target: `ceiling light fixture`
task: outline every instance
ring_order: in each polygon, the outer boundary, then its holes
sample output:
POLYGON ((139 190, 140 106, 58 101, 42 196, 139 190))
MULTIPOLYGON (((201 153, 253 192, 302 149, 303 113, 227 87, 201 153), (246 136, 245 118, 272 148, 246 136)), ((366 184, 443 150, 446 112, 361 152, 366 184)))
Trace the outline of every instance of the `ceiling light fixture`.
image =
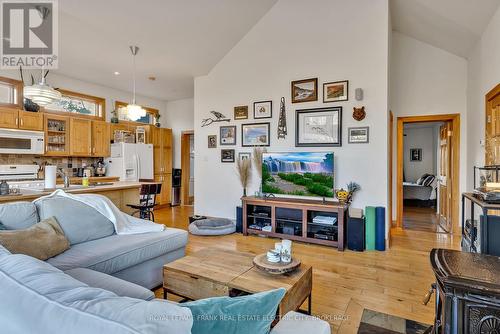
POLYGON ((48 71, 44 74, 42 68, 42 73, 40 82, 38 84, 34 84, 30 86, 25 86, 23 89, 23 96, 28 99, 40 106, 45 106, 56 102, 60 100, 62 96, 61 93, 50 86, 46 82, 46 78, 48 71))
POLYGON ((132 103, 127 105, 125 108, 126 110, 127 116, 130 120, 135 121, 139 120, 141 118, 146 116, 146 111, 140 105, 136 104, 136 70, 135 57, 140 49, 136 46, 129 46, 133 56, 133 96, 132 103))
POLYGON ((115 70, 114 75, 120 75, 120 72, 116 71, 115 70))

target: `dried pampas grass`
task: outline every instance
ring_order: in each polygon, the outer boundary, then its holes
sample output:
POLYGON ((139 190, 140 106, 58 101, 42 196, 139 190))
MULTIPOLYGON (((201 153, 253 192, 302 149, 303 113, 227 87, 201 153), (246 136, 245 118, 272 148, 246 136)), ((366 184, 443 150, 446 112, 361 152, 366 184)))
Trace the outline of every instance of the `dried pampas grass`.
POLYGON ((244 195, 246 195, 246 189, 247 189, 251 179, 252 172, 252 168, 250 159, 242 159, 238 158, 236 164, 236 169, 242 186, 244 191, 244 195))
POLYGON ((256 169, 260 178, 262 178, 262 171, 263 155, 266 151, 264 148, 260 147, 254 147, 253 152, 253 162, 256 169))

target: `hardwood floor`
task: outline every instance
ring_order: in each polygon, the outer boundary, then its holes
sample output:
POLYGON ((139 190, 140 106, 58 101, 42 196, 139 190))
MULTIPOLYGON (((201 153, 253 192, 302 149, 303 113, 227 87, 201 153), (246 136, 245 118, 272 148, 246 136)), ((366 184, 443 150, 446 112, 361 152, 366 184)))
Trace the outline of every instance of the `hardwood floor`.
MULTIPOLYGON (((434 280, 429 261, 429 251, 434 247, 459 249, 460 238, 453 235, 405 230, 392 230, 391 248, 385 252, 355 252, 349 251, 341 252, 329 247, 295 242, 293 248, 294 255, 300 258, 302 262, 313 265, 313 281, 312 308, 313 314, 329 321, 332 327, 332 333, 356 333, 363 310, 365 308, 429 324, 433 322, 434 312, 432 302, 425 306, 420 302, 434 280)), ((251 252, 258 254, 274 247, 275 239, 233 234, 228 236, 206 237, 190 235, 187 247, 187 253, 210 247, 251 252)), ((187 229, 189 216, 193 213, 192 207, 181 206, 157 211, 157 221, 171 227, 187 229)), ((162 298, 162 292, 160 288, 155 292, 158 297, 162 298)))
POLYGON ((403 210, 403 225, 404 229, 420 231, 436 233, 447 233, 439 224, 439 217, 437 213, 435 208, 415 207, 405 206, 403 210))

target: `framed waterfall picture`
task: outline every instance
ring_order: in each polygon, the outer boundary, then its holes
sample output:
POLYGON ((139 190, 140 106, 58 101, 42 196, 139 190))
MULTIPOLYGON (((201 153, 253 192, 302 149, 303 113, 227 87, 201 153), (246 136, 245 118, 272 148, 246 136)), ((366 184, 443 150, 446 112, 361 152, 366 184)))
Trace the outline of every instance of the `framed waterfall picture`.
POLYGON ((254 123, 250 124, 242 124, 242 147, 265 146, 270 146, 270 123, 254 123))
POLYGON ((296 147, 342 146, 342 107, 332 107, 328 108, 302 109, 296 111, 296 147))

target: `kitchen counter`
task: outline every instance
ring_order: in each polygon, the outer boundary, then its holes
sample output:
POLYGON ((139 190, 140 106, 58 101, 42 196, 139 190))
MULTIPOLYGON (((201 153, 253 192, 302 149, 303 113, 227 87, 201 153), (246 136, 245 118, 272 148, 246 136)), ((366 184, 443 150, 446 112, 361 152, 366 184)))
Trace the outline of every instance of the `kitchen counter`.
MULTIPOLYGON (((130 204, 138 203, 139 199, 139 194, 140 188, 143 183, 139 182, 131 182, 119 181, 109 185, 92 186, 84 187, 73 183, 68 190, 58 186, 57 189, 62 189, 68 193, 75 194, 95 193, 103 195, 109 198, 120 209, 125 212, 130 213, 130 209, 125 205, 130 204)), ((20 194, 15 194, 0 196, 0 203, 20 201, 32 201, 37 198, 50 194, 55 190, 26 190, 22 189, 20 194)))

